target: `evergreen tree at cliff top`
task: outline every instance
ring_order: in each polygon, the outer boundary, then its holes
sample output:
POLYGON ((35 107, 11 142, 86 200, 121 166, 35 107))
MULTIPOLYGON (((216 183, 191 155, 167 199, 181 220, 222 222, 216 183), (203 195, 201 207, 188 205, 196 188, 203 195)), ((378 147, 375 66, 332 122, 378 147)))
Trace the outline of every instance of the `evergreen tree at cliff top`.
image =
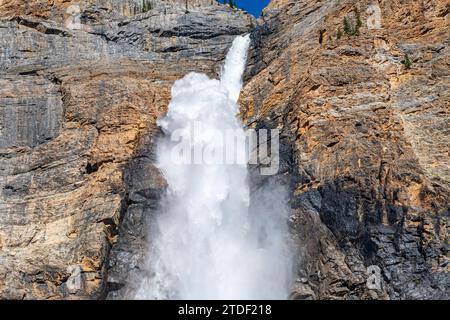
POLYGON ((223 4, 227 4, 232 8, 237 8, 237 7, 236 3, 232 0, 223 0, 223 4))

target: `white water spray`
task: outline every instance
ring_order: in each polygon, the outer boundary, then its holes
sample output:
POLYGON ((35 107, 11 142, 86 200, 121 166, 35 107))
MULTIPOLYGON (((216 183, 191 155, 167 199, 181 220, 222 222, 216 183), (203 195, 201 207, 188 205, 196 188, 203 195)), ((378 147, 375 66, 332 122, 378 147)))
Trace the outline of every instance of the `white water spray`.
MULTIPOLYGON (((156 234, 151 235, 147 269, 148 274, 142 281, 134 297, 140 299, 286 299, 288 295, 291 267, 286 239, 288 234, 286 223, 287 211, 282 193, 272 188, 268 193, 260 189, 256 206, 250 209, 250 195, 247 177, 247 164, 179 164, 173 151, 174 143, 168 137, 175 132, 190 132, 193 121, 202 127, 190 141, 192 148, 206 148, 222 144, 213 132, 234 129, 243 137, 245 133, 236 115, 238 108, 237 102, 242 85, 242 76, 245 67, 250 39, 248 35, 236 38, 227 56, 220 81, 210 79, 204 74, 191 73, 174 83, 172 90, 172 99, 166 117, 158 122, 167 137, 158 144, 158 165, 168 182, 168 190, 160 212, 156 219, 156 234)), ((242 155, 246 150, 236 150, 242 155)))

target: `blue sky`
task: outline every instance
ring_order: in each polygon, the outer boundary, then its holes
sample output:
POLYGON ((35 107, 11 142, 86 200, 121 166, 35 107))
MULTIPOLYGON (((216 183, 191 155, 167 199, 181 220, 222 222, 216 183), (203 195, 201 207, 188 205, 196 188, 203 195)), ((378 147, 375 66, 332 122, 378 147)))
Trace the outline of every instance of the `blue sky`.
POLYGON ((234 0, 238 7, 239 7, 247 11, 257 17, 259 17, 263 8, 267 6, 270 1, 271 0, 234 0))

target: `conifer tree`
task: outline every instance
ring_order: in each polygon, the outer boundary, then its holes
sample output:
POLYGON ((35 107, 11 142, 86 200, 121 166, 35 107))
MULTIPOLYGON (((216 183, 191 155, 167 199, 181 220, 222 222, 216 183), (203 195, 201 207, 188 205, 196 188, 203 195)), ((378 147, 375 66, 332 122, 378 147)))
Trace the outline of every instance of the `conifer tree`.
POLYGON ((344 33, 348 35, 351 35, 352 33, 352 28, 349 21, 348 21, 347 17, 344 17, 344 33))

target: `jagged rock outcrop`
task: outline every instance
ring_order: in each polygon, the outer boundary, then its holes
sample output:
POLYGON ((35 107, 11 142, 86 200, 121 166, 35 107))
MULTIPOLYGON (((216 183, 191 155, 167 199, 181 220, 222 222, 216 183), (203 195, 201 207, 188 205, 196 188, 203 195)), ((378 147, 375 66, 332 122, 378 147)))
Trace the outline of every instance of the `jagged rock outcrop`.
POLYGON ((449 147, 450 143, 449 18, 449 1, 306 1, 274 0, 264 12, 263 21, 252 34, 254 46, 247 71, 247 83, 241 98, 243 117, 250 125, 281 129, 284 161, 293 164, 285 170, 291 176, 293 214, 290 220, 293 240, 297 248, 298 274, 292 297, 311 299, 357 299, 366 298, 399 299, 441 299, 450 297, 449 230, 450 169, 449 147), (381 290, 369 290, 366 282, 374 268, 380 267, 381 290), (344 17, 349 25, 345 29, 344 17))
POLYGON ((156 118, 165 112, 169 100, 171 83, 192 70, 215 75, 235 35, 249 32, 254 22, 251 16, 212 1, 190 1, 186 11, 185 1, 117 1, 6 1, 0 4, 0 294, 0 298, 19 299, 104 298, 108 292, 120 289, 130 269, 134 269, 144 253, 144 220, 164 186, 164 181, 154 167, 151 151, 156 118))
MULTIPOLYGON (((292 212, 290 223, 298 270, 291 297, 299 299, 361 299, 450 298, 449 229, 450 169, 449 140, 449 1, 273 0, 258 21, 241 11, 234 10, 210 0, 190 0, 187 9, 184 0, 126 0, 32 1, 2 0, 0 10, 0 298, 12 299, 123 298, 126 294, 125 285, 140 266, 145 252, 145 234, 166 183, 154 165, 153 147, 158 131, 154 121, 167 110, 172 82, 193 70, 215 75, 235 35, 251 32, 253 41, 241 100, 243 120, 250 126, 281 129, 281 178, 290 183, 292 212), (381 290, 367 288, 368 266, 380 267, 381 290), (368 29, 367 20, 381 10, 381 29, 368 29), (362 23, 357 31, 358 13, 362 23), (350 27, 344 28, 344 16, 350 27)), ((271 179, 254 179, 253 189, 271 179)))

